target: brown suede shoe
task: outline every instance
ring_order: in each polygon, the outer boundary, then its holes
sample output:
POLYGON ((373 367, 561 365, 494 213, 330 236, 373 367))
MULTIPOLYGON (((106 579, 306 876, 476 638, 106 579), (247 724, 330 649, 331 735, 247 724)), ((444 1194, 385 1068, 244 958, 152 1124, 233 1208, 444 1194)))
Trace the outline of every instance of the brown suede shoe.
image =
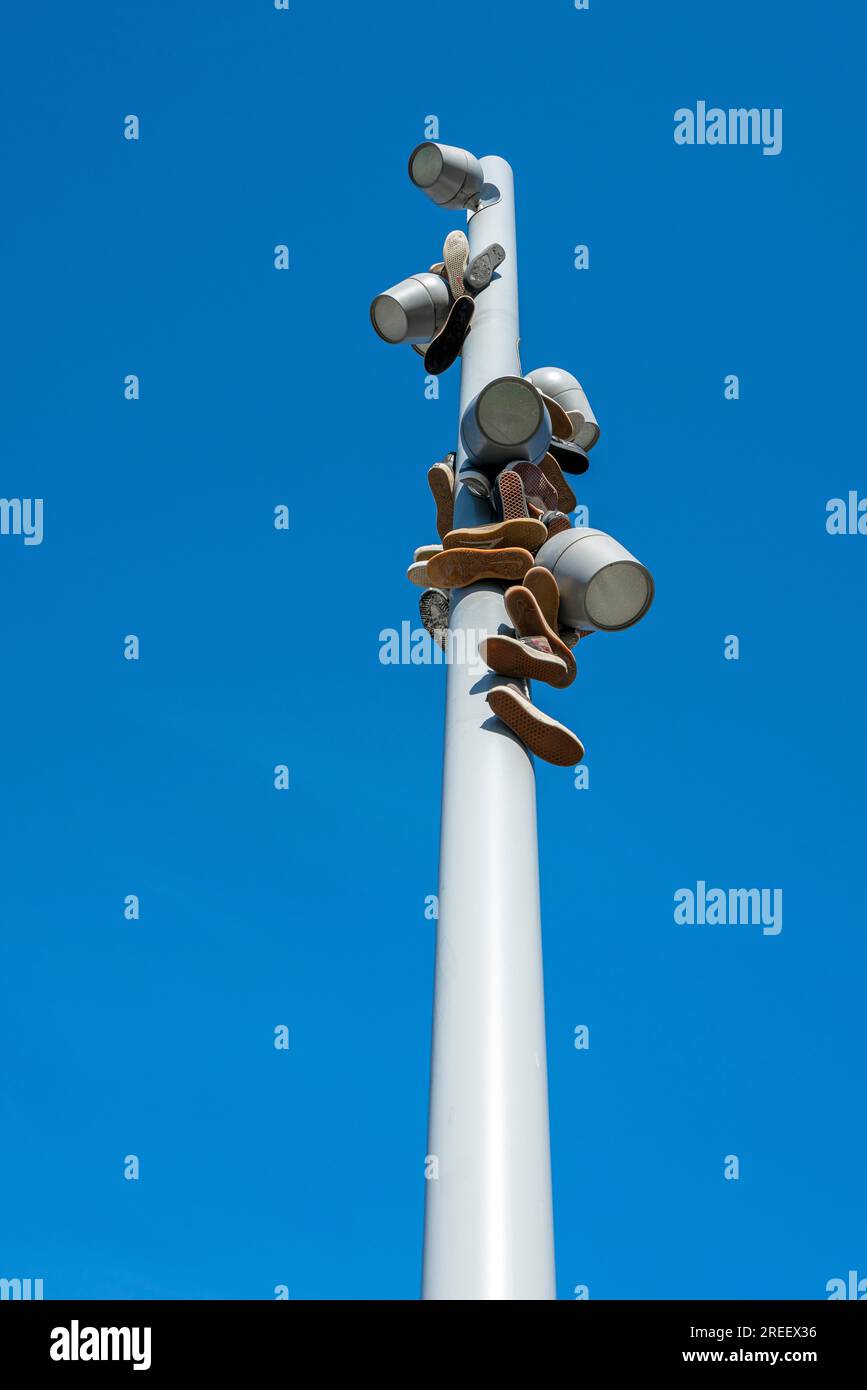
POLYGON ((501 686, 489 691, 485 699, 492 710, 517 736, 531 752, 546 761, 559 766, 571 766, 581 761, 585 751, 580 739, 563 725, 538 710, 531 701, 512 686, 501 686))
POLYGON ((464 548, 489 549, 519 546, 534 553, 547 540, 548 532, 544 523, 534 518, 526 517, 494 522, 478 526, 461 528, 451 531, 443 537, 444 549, 464 548))
MULTIPOLYGON (((506 611, 519 637, 542 637, 547 640, 553 653, 560 657, 566 665, 567 673, 559 688, 564 688, 573 682, 577 674, 577 667, 571 651, 560 638, 556 628, 548 624, 534 595, 530 589, 522 585, 507 589, 505 596, 506 611)), ((429 565, 437 563, 435 558, 429 565)))
POLYGON ((460 588, 482 580, 519 581, 533 565, 533 558, 529 551, 521 548, 509 548, 499 549, 455 548, 445 549, 426 563, 427 577, 426 582, 432 586, 445 589, 460 588))
MULTIPOLYGON (((454 467, 446 460, 434 464, 428 471, 428 481, 436 506, 436 527, 441 541, 452 528, 454 505, 454 467)), ((449 455, 453 462, 455 455, 449 455)))
POLYGON ((478 647, 482 658, 496 674, 515 678, 539 680, 554 686, 561 686, 566 673, 566 663, 551 651, 550 645, 545 638, 518 638, 497 634, 483 638, 478 647))

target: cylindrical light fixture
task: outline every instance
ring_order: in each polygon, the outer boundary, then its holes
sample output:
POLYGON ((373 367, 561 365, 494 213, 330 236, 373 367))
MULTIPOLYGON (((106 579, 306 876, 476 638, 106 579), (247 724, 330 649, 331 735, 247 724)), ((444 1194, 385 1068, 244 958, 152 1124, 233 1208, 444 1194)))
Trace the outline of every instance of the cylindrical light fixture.
POLYGON ((523 461, 538 463, 545 456, 552 437, 551 421, 540 392, 530 383, 518 376, 502 376, 488 383, 470 403, 463 415, 461 423, 461 438, 468 457, 477 468, 492 475, 511 463, 523 461))
POLYGON ((650 572, 614 538, 594 528, 576 527, 558 534, 544 544, 536 554, 535 563, 550 570, 557 582, 560 593, 559 620, 565 626, 584 631, 592 630, 613 631, 624 629, 639 621, 649 610, 654 596, 654 583, 650 572))
POLYGON ((553 367, 542 367, 527 374, 527 378, 542 392, 552 398, 569 416, 574 429, 573 440, 586 450, 592 449, 599 437, 600 429, 583 388, 575 377, 562 369, 553 367))
POLYGON ((424 142, 416 147, 409 158, 409 174, 412 182, 430 197, 437 205, 451 209, 462 209, 477 205, 484 182, 484 176, 480 162, 466 150, 432 142, 424 142))
POLYGON ((380 337, 389 343, 418 342, 429 342, 442 326, 448 315, 450 300, 448 287, 440 275, 428 272, 423 272, 404 280, 377 296, 371 304, 370 314, 373 327, 380 337))

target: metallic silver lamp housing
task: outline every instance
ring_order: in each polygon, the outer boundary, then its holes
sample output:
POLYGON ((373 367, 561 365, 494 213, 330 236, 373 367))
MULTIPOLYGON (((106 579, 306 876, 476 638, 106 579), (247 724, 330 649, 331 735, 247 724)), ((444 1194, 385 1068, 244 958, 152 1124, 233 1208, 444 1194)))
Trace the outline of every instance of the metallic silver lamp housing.
POLYGON ((649 571, 614 538, 594 528, 574 527, 555 536, 544 544, 536 554, 535 563, 550 570, 556 579, 560 592, 559 620, 563 625, 584 631, 617 631, 632 626, 648 612, 654 597, 654 581, 649 571))
POLYGON ((461 419, 461 436, 464 447, 474 466, 484 472, 495 473, 512 462, 526 461, 538 464, 545 455, 552 438, 551 421, 539 390, 520 376, 502 376, 488 383, 469 404, 461 419))
POLYGON ((423 272, 406 279, 377 296, 372 302, 370 312, 372 324, 379 336, 389 343, 428 342, 442 326, 447 317, 450 303, 448 287, 440 275, 428 272, 423 272))
POLYGON ((432 142, 424 142, 415 148, 409 159, 409 174, 411 181, 438 205, 451 210, 477 206, 485 180, 480 162, 466 150, 432 142))

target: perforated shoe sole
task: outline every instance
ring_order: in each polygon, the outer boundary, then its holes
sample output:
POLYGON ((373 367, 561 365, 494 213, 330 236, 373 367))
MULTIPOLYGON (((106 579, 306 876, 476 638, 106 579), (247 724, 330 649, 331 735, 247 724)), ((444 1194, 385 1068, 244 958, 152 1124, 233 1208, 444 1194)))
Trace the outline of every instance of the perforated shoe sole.
POLYGON ((443 251, 443 262, 446 275, 453 298, 456 300, 466 293, 464 285, 464 273, 467 263, 469 251, 469 244, 465 233, 461 229, 448 234, 445 241, 443 251))
POLYGON ((571 766, 583 760, 585 749, 579 738, 563 725, 544 714, 512 686, 493 688, 486 697, 489 707, 517 736, 531 752, 545 761, 558 766, 571 766))

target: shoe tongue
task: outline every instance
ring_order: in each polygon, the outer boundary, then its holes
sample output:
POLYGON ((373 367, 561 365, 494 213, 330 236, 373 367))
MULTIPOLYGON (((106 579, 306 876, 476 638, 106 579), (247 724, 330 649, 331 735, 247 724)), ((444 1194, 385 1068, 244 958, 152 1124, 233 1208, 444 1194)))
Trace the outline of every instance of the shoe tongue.
POLYGON ((525 637, 521 639, 523 644, 545 654, 553 655, 552 649, 547 639, 543 637, 525 637))

